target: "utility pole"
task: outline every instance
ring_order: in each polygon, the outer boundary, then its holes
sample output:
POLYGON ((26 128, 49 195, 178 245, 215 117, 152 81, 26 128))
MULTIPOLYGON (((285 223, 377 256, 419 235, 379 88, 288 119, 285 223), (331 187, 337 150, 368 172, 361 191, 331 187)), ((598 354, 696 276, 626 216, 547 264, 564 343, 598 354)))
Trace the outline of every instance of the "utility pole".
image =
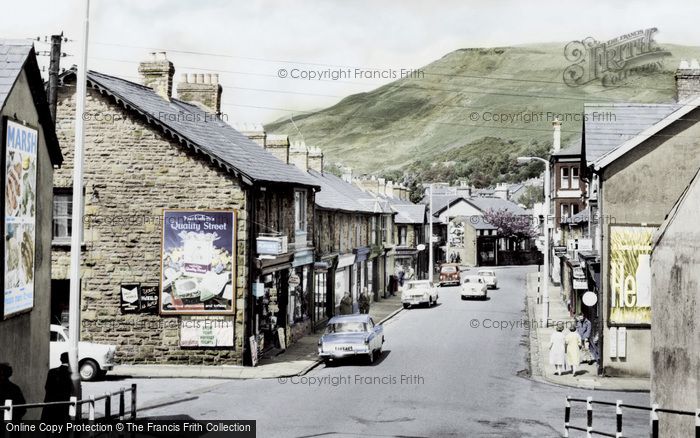
POLYGON ((434 262, 433 257, 433 183, 430 183, 429 206, 429 281, 433 283, 433 274, 434 270, 433 263, 434 262))
POLYGON ((70 278, 69 321, 69 359, 73 389, 73 395, 79 399, 81 398, 81 385, 79 369, 79 363, 78 344, 80 336, 80 288, 81 282, 80 271, 81 247, 83 220, 82 214, 83 208, 83 170, 84 132, 84 121, 82 116, 85 112, 87 72, 87 60, 89 25, 89 12, 90 0, 84 0, 83 7, 83 24, 80 42, 80 52, 77 69, 74 151, 73 191, 72 204, 71 249, 70 278))
POLYGON ((48 97, 47 95, 50 113, 53 121, 56 122, 57 92, 61 53, 61 47, 63 36, 63 32, 59 35, 52 35, 51 40, 50 61, 49 66, 48 97))

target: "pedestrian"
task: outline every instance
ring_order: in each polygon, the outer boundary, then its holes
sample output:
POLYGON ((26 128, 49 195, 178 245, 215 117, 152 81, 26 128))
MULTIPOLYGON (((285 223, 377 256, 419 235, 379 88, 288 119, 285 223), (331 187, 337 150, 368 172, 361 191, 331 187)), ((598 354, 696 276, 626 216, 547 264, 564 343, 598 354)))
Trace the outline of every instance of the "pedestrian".
MULTIPOLYGON (((69 357, 67 351, 60 355, 61 366, 49 370, 45 386, 45 396, 44 403, 65 401, 69 401, 72 394, 72 389, 71 373, 69 365, 69 357)), ((63 424, 69 422, 69 405, 50 405, 43 408, 41 417, 41 421, 48 424, 63 424)))
POLYGON ((572 375, 575 376, 576 374, 577 368, 580 363, 581 338, 577 331, 575 324, 571 323, 569 327, 569 333, 565 336, 566 354, 566 359, 568 364, 572 370, 572 375))
POLYGON ((399 287, 403 288, 404 284, 405 277, 405 273, 403 269, 401 269, 398 273, 398 283, 399 287))
MULTIPOLYGON (((6 400, 11 400, 13 405, 22 405, 26 403, 24 396, 19 386, 9 380, 14 371, 8 363, 0 363, 0 403, 4 405, 6 400)), ((20 421, 24 416, 26 412, 26 408, 13 408, 12 421, 20 421)))
POLYGON ((550 338, 549 349, 549 363, 554 366, 554 375, 560 375, 565 368, 566 360, 566 353, 565 338, 563 332, 565 326, 561 323, 557 323, 556 329, 552 334, 550 338))
POLYGON ((415 271, 413 267, 411 265, 408 270, 408 281, 412 281, 415 280, 415 271))
POLYGON ((586 350, 585 355, 589 357, 592 355, 589 349, 590 347, 591 323, 582 313, 578 313, 576 320, 576 329, 581 339, 582 343, 586 350))
POLYGON ((370 298, 369 296, 367 287, 364 287, 362 292, 359 298, 359 309, 361 314, 367 314, 369 313, 370 303, 370 298))
POLYGON ((340 308, 339 310, 341 315, 346 315, 351 314, 353 313, 352 308, 353 302, 352 304, 352 299, 349 294, 349 293, 346 292, 340 302, 340 308))
POLYGON ((394 275, 390 275, 389 278, 389 283, 388 288, 391 296, 396 296, 397 282, 396 276, 394 275))

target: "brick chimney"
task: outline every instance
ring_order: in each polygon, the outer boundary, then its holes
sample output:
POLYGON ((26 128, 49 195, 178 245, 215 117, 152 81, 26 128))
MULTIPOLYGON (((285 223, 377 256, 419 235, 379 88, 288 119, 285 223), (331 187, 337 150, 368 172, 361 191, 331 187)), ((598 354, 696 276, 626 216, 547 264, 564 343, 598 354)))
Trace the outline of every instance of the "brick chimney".
POLYGON ((343 173, 341 177, 345 182, 352 183, 353 181, 353 175, 352 168, 348 167, 345 167, 343 173))
POLYGON ((292 143, 289 150, 289 163, 294 165, 298 168, 304 172, 307 172, 309 168, 309 153, 308 149, 303 141, 298 141, 292 143))
POLYGON ((676 98, 679 103, 687 101, 694 97, 700 96, 700 64, 697 59, 694 59, 689 62, 682 59, 675 75, 676 83, 676 98))
POLYGON ((287 135, 273 134, 267 134, 264 146, 266 150, 270 152, 277 158, 286 164, 290 164, 289 157, 290 143, 287 135))
POLYGON ((158 94, 165 99, 169 101, 172 96, 172 91, 173 77, 175 72, 174 65, 166 58, 166 52, 151 52, 152 59, 140 63, 138 69, 143 85, 152 88, 158 94))
POLYGON ((323 153, 321 149, 317 147, 313 147, 309 149, 308 156, 308 165, 309 169, 315 170, 316 172, 323 173, 323 153))
POLYGON ((221 114, 221 100, 222 88, 219 82, 218 74, 205 73, 207 74, 197 73, 199 74, 182 74, 180 82, 177 85, 177 90, 178 98, 189 103, 195 103, 204 107, 209 111, 216 114, 221 114))
POLYGON ((497 183, 497 184, 494 191, 494 196, 505 200, 508 200, 509 194, 509 189, 508 184, 504 183, 497 183))
MULTIPOLYGON (((238 123, 232 125, 232 127, 262 147, 265 147, 267 135, 261 123, 238 123)), ((178 84, 178 93, 180 89, 178 84)))
POLYGON ((557 117, 552 123, 552 124, 554 132, 553 133, 553 152, 558 152, 561 148, 561 123, 558 119, 557 117))
POLYGON ((394 181, 392 180, 388 180, 387 182, 386 180, 385 190, 385 194, 390 197, 394 198, 394 181))

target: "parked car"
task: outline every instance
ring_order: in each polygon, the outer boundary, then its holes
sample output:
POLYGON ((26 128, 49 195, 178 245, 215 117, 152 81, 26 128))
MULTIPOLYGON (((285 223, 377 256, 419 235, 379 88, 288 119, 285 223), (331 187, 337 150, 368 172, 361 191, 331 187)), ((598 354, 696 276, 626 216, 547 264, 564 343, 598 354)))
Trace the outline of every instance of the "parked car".
POLYGON ((429 307, 437 303, 438 297, 438 292, 433 283, 428 280, 416 280, 407 282, 401 293, 401 300, 404 308, 408 308, 417 305, 426 305, 429 307))
POLYGON ((377 356, 381 356, 384 340, 383 328, 381 324, 375 324, 372 318, 366 314, 336 316, 331 318, 324 333, 318 341, 318 353, 327 365, 342 358, 360 355, 366 355, 369 363, 373 363, 377 356))
POLYGON ((483 278, 486 283, 487 287, 495 289, 499 288, 498 287, 498 281, 494 270, 486 269, 481 269, 476 273, 483 278))
POLYGON ((439 286, 459 285, 461 282, 461 268, 459 264, 453 263, 447 263, 441 265, 440 269, 439 278, 439 286))
MULTIPOLYGON (((81 376, 81 380, 87 381, 91 381, 103 376, 114 367, 114 358, 117 346, 80 341, 78 344, 79 354, 79 371, 81 376)), ((61 354, 68 351, 69 347, 67 334, 62 326, 52 324, 50 327, 50 368, 55 368, 61 365, 60 358, 61 354)))
POLYGON ((473 298, 478 298, 487 299, 487 285, 485 281, 481 276, 477 275, 470 275, 465 277, 464 282, 462 285, 461 296, 462 299, 473 298))

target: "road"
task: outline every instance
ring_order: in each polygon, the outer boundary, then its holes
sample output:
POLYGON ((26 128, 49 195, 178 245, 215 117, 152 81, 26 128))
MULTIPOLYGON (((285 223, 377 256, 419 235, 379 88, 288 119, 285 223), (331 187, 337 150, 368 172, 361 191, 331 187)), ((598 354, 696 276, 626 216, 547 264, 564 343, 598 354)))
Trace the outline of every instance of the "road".
MULTIPOLYGON (((85 384, 86 393, 97 393, 136 382, 139 387, 141 405, 162 405, 141 412, 141 416, 185 416, 198 419, 256 419, 259 437, 361 436, 446 437, 549 437, 562 436, 564 396, 571 395, 585 398, 590 392, 540 383, 527 378, 527 333, 522 322, 527 319, 525 312, 525 275, 532 267, 497 268, 500 289, 489 291, 488 301, 462 301, 457 287, 441 288, 438 306, 404 310, 385 324, 386 343, 383 356, 372 365, 357 360, 329 368, 321 365, 302 378, 237 381, 195 379, 131 379, 85 384), (496 327, 506 320, 506 330, 496 327)), ((595 392, 594 396, 599 399, 649 405, 649 394, 631 393, 595 392)), ((625 414, 625 432, 631 436, 644 436, 647 418, 625 414)), ((602 420, 609 428, 613 427, 614 409, 603 416, 596 413, 596 424, 602 420)), ((584 425, 585 411, 580 408, 573 413, 579 425, 584 425)))

